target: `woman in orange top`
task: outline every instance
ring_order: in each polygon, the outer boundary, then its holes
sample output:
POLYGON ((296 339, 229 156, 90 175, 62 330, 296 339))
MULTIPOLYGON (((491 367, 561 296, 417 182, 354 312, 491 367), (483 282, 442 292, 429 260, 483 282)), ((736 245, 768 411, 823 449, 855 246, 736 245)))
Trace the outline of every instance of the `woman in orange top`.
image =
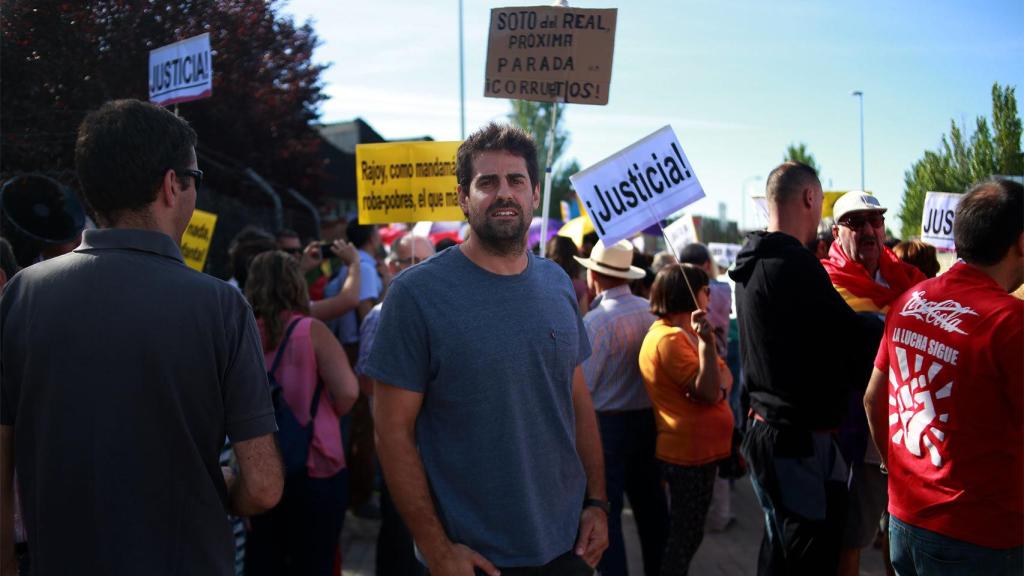
POLYGON ((662 564, 661 575, 687 574, 690 561, 701 543, 719 461, 730 455, 733 419, 727 400, 732 378, 725 364, 717 355, 713 329, 705 315, 710 292, 708 276, 703 270, 689 265, 671 265, 658 272, 651 291, 651 312, 660 318, 650 328, 640 351, 639 366, 655 411, 658 432, 656 454, 662 464, 671 495, 670 531, 662 564), (686 283, 687 279, 697 299, 695 304, 686 283))

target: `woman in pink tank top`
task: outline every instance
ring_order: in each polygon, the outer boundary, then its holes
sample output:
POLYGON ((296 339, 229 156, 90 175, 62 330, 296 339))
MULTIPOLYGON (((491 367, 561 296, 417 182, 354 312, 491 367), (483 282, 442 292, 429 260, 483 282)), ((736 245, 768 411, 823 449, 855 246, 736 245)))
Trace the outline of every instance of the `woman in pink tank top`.
POLYGON ((284 401, 301 426, 308 426, 315 391, 320 380, 324 385, 313 420, 313 431, 305 469, 286 478, 284 493, 278 506, 269 512, 251 519, 252 528, 246 544, 246 573, 250 575, 268 574, 331 575, 347 503, 348 479, 338 417, 350 411, 358 395, 357 380, 339 343, 323 322, 309 316, 309 300, 306 282, 299 272, 297 261, 283 251, 272 251, 256 256, 250 267, 245 292, 257 319, 268 371, 273 364, 289 327, 295 323, 274 373, 275 379, 281 387, 284 401))

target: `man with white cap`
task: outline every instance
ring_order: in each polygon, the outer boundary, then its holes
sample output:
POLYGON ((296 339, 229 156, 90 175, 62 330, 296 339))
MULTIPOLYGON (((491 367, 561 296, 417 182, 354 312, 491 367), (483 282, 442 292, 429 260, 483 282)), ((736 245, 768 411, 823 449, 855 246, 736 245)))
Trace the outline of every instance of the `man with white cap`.
POLYGON ((611 508, 608 521, 609 546, 598 568, 603 576, 627 575, 627 564, 621 525, 624 492, 628 494, 639 532, 645 574, 649 576, 659 574, 668 524, 667 505, 660 484, 660 474, 655 454, 656 431, 654 416, 637 361, 645 335, 656 318, 650 313, 648 300, 631 294, 628 282, 645 276, 643 269, 631 265, 634 247, 628 241, 622 240, 608 247, 600 240, 594 247, 589 258, 574 258, 587 269, 587 284, 600 298, 583 320, 594 353, 583 364, 584 377, 596 410, 604 454, 606 489, 611 508))
MULTIPOLYGON (((833 285, 854 312, 877 318, 875 333, 866 336, 862 346, 856 346, 864 358, 857 381, 866 384, 872 368, 871 351, 876 350, 881 339, 884 316, 891 302, 925 277, 917 268, 903 262, 885 245, 884 216, 886 210, 875 197, 862 191, 850 191, 839 197, 833 208, 834 221, 832 232, 835 239, 830 249, 828 258, 821 261, 833 285)), ((850 467, 848 484, 849 494, 842 552, 840 558, 840 576, 858 574, 860 550, 872 543, 886 504, 887 477, 880 470, 881 457, 870 443, 866 419, 861 402, 863 391, 859 388, 851 391, 846 419, 839 430, 840 446, 850 467)))
POLYGON ((904 291, 925 278, 917 269, 904 263, 884 244, 885 238, 884 214, 887 210, 873 195, 860 191, 851 191, 842 195, 836 202, 833 208, 834 221, 832 231, 835 241, 830 249, 828 259, 822 261, 838 292, 856 312, 871 312, 884 314, 890 302, 904 291))

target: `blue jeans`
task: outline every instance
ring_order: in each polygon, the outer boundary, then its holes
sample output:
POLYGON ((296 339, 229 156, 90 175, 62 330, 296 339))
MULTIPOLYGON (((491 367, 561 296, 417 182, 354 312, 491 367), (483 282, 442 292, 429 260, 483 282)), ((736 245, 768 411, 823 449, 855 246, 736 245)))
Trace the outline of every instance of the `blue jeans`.
POLYGON ((983 575, 987 576, 1018 575, 1024 573, 1024 546, 1002 550, 978 546, 902 522, 896 516, 890 515, 889 537, 892 564, 899 576, 929 576, 933 575, 952 576, 983 575))
POLYGON ((609 413, 597 412, 604 457, 606 488, 611 510, 608 520, 609 546, 597 567, 603 576, 624 576, 628 574, 621 519, 625 494, 629 497, 639 535, 645 576, 659 575, 663 552, 668 532, 668 507, 661 484, 661 470, 655 457, 656 429, 653 409, 646 409, 609 413))

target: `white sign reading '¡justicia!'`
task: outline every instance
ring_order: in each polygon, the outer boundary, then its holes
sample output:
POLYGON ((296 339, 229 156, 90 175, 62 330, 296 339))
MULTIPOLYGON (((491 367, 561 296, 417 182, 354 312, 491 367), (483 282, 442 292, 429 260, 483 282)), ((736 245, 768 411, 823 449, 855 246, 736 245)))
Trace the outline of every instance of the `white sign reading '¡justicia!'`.
POLYGON ((212 96, 212 82, 213 72, 209 32, 149 51, 149 98, 151 102, 165 106, 176 103, 206 98, 212 96))
POLYGON ((671 127, 665 126, 617 153, 570 177, 573 184, 598 234, 606 245, 614 243, 652 225, 705 196, 704 192, 671 127))
POLYGON ((921 240, 930 244, 941 250, 955 250, 955 246, 953 234, 953 226, 955 213, 961 198, 963 194, 927 191, 922 215, 921 240))

